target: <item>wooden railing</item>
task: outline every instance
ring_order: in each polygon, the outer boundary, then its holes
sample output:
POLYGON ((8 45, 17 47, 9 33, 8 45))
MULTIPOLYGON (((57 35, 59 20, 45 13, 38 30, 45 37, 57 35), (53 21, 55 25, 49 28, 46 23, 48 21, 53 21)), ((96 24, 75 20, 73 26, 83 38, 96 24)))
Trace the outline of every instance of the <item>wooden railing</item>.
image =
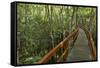
POLYGON ((88 40, 88 44, 90 48, 92 59, 92 60, 96 60, 96 47, 93 40, 91 32, 86 29, 87 28, 81 27, 85 32, 88 40))
POLYGON ((64 50, 64 51, 61 56, 57 61, 58 63, 62 58, 66 57, 65 58, 67 57, 68 49, 67 50, 68 46, 69 45, 67 45, 69 40, 72 38, 78 33, 79 29, 78 27, 76 30, 72 32, 62 41, 55 47, 51 50, 50 49, 49 53, 46 54, 42 59, 37 62, 37 64, 46 63, 54 56, 59 48, 63 48, 64 50), (66 45, 66 46, 65 47, 65 45, 66 45))

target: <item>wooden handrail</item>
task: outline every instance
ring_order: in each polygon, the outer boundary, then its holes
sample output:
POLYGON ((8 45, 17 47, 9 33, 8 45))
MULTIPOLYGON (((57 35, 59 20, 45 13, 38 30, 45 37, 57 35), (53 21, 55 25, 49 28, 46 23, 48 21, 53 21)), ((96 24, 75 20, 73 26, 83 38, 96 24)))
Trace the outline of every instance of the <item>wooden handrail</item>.
POLYGON ((79 28, 76 29, 76 30, 72 32, 62 41, 54 48, 48 53, 40 60, 36 63, 39 64, 46 63, 52 58, 50 57, 54 56, 58 49, 64 46, 64 44, 68 42, 68 39, 69 41, 71 37, 72 38, 79 30, 79 28))
POLYGON ((82 28, 85 32, 88 40, 88 44, 90 48, 93 61, 94 60, 96 60, 96 47, 93 40, 91 32, 89 32, 86 28, 82 27, 82 28))
POLYGON ((96 49, 92 36, 92 35, 89 31, 89 33, 90 39, 89 37, 90 41, 90 45, 92 53, 93 59, 94 61, 96 58, 96 49))

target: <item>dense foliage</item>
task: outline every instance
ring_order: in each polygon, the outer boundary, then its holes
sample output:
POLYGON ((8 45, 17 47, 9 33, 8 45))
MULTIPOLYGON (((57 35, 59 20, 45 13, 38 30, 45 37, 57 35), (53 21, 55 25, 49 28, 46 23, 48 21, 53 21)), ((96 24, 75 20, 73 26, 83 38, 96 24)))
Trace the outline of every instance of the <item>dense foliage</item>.
POLYGON ((80 7, 70 6, 52 5, 48 5, 30 4, 24 4, 18 3, 17 6, 17 63, 20 64, 32 64, 38 61, 39 60, 54 47, 61 41, 62 41, 66 33, 67 36, 71 31, 72 31, 78 27, 76 26, 83 26, 89 30, 93 35, 94 40, 96 40, 96 10, 95 8, 87 7, 80 7))

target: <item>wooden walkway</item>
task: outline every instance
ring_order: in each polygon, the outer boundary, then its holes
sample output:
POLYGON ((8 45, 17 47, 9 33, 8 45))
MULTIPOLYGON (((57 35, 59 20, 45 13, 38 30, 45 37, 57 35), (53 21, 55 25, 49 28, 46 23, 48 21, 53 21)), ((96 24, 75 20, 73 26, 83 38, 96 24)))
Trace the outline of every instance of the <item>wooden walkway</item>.
POLYGON ((72 61, 79 61, 92 60, 90 49, 88 45, 88 40, 85 33, 82 29, 79 29, 79 34, 77 38, 75 43, 74 44, 73 48, 69 53, 67 60, 67 62, 72 61))
POLYGON ((74 31, 72 32, 62 41, 52 49, 45 55, 44 56, 43 58, 39 60, 36 64, 38 64, 49 63, 49 59, 50 61, 51 59, 55 54, 56 56, 56 52, 60 49, 63 49, 63 51, 61 55, 56 61, 57 63, 62 62, 66 62, 79 61, 92 60, 96 60, 96 48, 94 44, 93 37, 92 39, 92 34, 87 30, 84 28, 79 28, 79 27, 74 31))

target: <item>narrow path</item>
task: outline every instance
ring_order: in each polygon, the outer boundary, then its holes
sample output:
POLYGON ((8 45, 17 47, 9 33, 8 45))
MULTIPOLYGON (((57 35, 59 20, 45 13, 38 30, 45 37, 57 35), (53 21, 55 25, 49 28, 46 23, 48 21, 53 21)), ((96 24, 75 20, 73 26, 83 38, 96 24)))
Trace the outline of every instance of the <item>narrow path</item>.
POLYGON ((85 33, 82 29, 79 29, 79 34, 77 38, 73 48, 70 52, 68 56, 67 61, 80 61, 91 60, 92 59, 90 53, 91 55, 90 50, 88 45, 88 41, 85 33))

